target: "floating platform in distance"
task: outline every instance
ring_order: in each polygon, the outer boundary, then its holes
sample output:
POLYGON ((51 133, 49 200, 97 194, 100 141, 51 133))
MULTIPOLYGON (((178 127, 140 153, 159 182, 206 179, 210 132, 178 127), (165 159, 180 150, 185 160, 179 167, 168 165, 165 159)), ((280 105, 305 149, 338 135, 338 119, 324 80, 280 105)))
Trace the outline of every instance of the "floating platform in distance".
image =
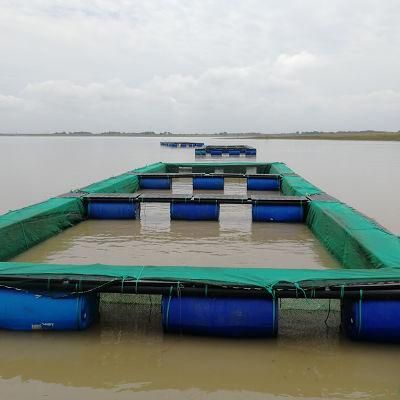
POLYGON ((250 146, 244 145, 209 145, 203 146, 195 149, 195 156, 204 156, 208 155, 215 156, 221 156, 224 154, 231 156, 238 156, 242 155, 249 156, 256 156, 256 148, 250 146))
POLYGON ((160 144, 161 146, 177 148, 186 148, 203 147, 204 145, 204 143, 200 142, 176 142, 162 141, 164 142, 160 142, 160 144))

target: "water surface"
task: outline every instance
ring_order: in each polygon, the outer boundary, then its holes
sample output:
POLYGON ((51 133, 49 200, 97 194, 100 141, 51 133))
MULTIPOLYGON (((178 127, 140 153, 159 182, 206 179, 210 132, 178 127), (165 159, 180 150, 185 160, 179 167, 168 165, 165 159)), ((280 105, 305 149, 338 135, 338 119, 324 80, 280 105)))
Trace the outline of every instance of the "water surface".
MULTIPOLYGON (((2 186, 0 213, 31 204, 65 192, 146 164, 160 161, 179 162, 191 162, 195 160, 193 149, 177 149, 161 147, 157 138, 96 138, 80 137, 70 138, 56 137, 50 138, 0 137, 0 182, 2 186)), ((400 235, 400 190, 397 173, 400 169, 400 142, 384 142, 308 140, 301 141, 291 140, 227 140, 203 138, 197 140, 209 143, 228 143, 247 144, 257 147, 257 160, 262 162, 283 161, 304 177, 330 194, 339 198, 375 219, 387 228, 400 235)))
MULTIPOLYGON (((171 220, 169 204, 145 203, 140 205, 140 219, 120 221, 89 220, 81 223, 51 238, 14 258, 13 261, 86 264, 98 263, 118 265, 170 265, 183 266, 187 265, 228 267, 232 266, 251 267, 323 268, 334 268, 340 266, 304 223, 252 223, 251 205, 238 205, 221 204, 219 221, 189 221, 171 220)), ((245 180, 231 179, 225 182, 224 193, 234 195, 247 194, 245 180)), ((163 194, 193 193, 191 180, 187 179, 174 180, 171 191, 163 191, 163 194)), ((220 195, 221 191, 202 191, 220 195)), ((156 193, 156 191, 144 190, 139 192, 156 193)), ((275 194, 278 192, 258 192, 265 194, 275 194)))
MULTIPOLYGON (((338 305, 332 302, 329 314, 327 302, 310 303, 283 302, 280 314, 280 334, 277 340, 232 340, 164 335, 161 328, 159 303, 153 299, 151 304, 144 297, 143 304, 117 304, 102 302, 102 322, 86 332, 63 333, 39 332, 30 333, 0 332, 0 391, 5 399, 173 399, 389 399, 400 399, 400 346, 350 342, 340 334, 338 305)), ((303 224, 251 224, 249 208, 224 205, 220 223, 194 223, 169 220, 168 207, 146 204, 141 221, 87 221, 41 244, 17 259, 54 262, 104 262, 130 264, 134 261, 179 265, 194 264, 312 267, 335 268, 337 264, 303 224)), ((0 138, 0 182, 3 188, 0 204, 0 211, 23 206, 154 161, 194 161, 193 150, 160 148, 158 139, 114 138, 0 138)), ((312 182, 371 216, 395 232, 400 233, 400 188, 395 175, 400 168, 400 142, 278 141, 245 141, 258 149, 257 161, 283 161, 312 182)))

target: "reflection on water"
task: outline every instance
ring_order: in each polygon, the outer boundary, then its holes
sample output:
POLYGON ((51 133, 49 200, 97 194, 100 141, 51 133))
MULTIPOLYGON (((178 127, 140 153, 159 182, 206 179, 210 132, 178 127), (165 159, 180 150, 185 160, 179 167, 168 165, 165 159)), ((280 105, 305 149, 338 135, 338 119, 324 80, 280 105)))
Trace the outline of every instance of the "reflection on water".
MULTIPOLYGON (((15 258, 14 261, 25 261, 67 263, 98 263, 140 265, 173 265, 275 267, 310 268, 339 267, 337 263, 313 235, 305 224, 261 223, 251 223, 251 205, 238 205, 221 204, 220 221, 170 221, 169 204, 145 203, 141 206, 141 215, 139 220, 119 221, 101 221, 89 220, 65 231, 15 258)), ((245 180, 227 180, 224 193, 233 194, 246 194, 245 180)), ((174 180, 172 193, 192 193, 191 181, 186 179, 174 180)))
POLYGON ((17 261, 51 262, 60 263, 101 263, 129 265, 172 265, 278 267, 311 268, 338 267, 338 264, 304 224, 285 224, 251 223, 251 205, 221 205, 220 222, 212 221, 170 221, 169 204, 144 204, 140 220, 130 221, 101 221, 91 220, 83 222, 40 244, 13 259, 17 261))

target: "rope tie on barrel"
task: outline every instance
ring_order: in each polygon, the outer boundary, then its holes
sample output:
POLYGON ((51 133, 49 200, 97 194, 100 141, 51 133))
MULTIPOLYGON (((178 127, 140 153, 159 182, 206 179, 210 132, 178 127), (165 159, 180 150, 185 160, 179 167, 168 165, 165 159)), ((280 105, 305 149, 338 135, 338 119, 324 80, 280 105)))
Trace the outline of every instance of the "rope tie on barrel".
POLYGON ((145 266, 142 266, 142 267, 136 279, 135 286, 135 293, 138 294, 138 283, 144 270, 145 266))
POLYGON ((296 289, 296 299, 298 296, 298 290, 302 293, 305 299, 308 299, 306 292, 301 286, 298 282, 294 282, 294 285, 296 289))
POLYGON ((361 333, 362 319, 362 307, 363 291, 364 290, 360 289, 359 310, 359 318, 358 331, 358 335, 359 337, 361 333))
POLYGON ((276 309, 275 311, 276 303, 276 293, 273 287, 273 286, 264 285, 264 289, 271 295, 272 299, 273 306, 272 315, 272 322, 273 332, 275 332, 276 322, 275 323, 276 317, 276 309))
MULTIPOLYGON (((80 319, 78 317, 80 314, 79 310, 80 296, 79 295, 77 296, 76 297, 75 305, 76 309, 75 314, 77 317, 77 321, 79 327, 80 324, 80 319)), ((77 287, 76 290, 77 292, 77 287)))
POLYGON ((182 299, 180 289, 180 283, 178 280, 177 285, 177 295, 179 299, 179 324, 181 332, 182 334, 182 299))
POLYGON ((342 301, 344 298, 345 286, 343 283, 341 286, 340 293, 340 297, 342 301))
POLYGON ((166 316, 166 322, 165 320, 166 327, 168 330, 169 320, 169 315, 170 305, 172 297, 173 286, 170 286, 169 296, 167 305, 166 316))
POLYGON ((275 330, 276 310, 275 311, 276 304, 276 299, 275 290, 272 290, 272 298, 273 304, 272 317, 272 321, 273 331, 275 334, 275 330))

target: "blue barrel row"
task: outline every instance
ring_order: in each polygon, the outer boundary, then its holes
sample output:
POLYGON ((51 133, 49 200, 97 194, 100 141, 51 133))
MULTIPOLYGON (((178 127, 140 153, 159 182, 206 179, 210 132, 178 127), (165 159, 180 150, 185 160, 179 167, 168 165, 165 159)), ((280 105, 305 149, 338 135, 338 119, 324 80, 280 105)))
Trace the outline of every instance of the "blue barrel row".
POLYGON ((200 147, 204 146, 204 143, 196 142, 160 142, 161 146, 171 147, 178 148, 176 147, 187 148, 200 147))
MULTIPOLYGON (((277 301, 270 299, 229 298, 188 298, 163 296, 162 309, 163 327, 166 332, 233 337, 275 337, 278 333, 278 312, 277 301)), ((400 300, 347 300, 342 302, 342 316, 341 323, 347 336, 353 340, 383 342, 400 342, 400 300)))
MULTIPOLYGON (((274 204, 252 203, 252 220, 256 222, 303 222, 305 217, 303 204, 274 204)), ((92 201, 88 203, 88 218, 93 219, 135 219, 140 217, 140 203, 125 201, 92 201)), ((180 220, 197 221, 201 220, 218 221, 220 213, 220 207, 219 203, 198 202, 175 202, 170 202, 170 216, 172 220, 180 220)))
POLYGON ((255 148, 243 149, 221 149, 217 148, 213 149, 205 149, 199 148, 201 149, 195 149, 195 155, 198 156, 207 156, 205 155, 209 154, 212 156, 222 156, 223 154, 227 154, 230 156, 239 156, 242 154, 248 156, 256 156, 257 152, 255 148))
MULTIPOLYGON (((273 299, 230 298, 186 297, 162 296, 162 319, 163 327, 166 332, 234 337, 275 337, 278 333, 278 311, 277 302, 273 299)), ((39 294, 6 288, 0 290, 0 329, 27 331, 38 330, 85 330, 99 317, 99 302, 97 294, 71 295, 66 293, 48 294, 39 294)), ((353 340, 383 342, 400 342, 400 300, 342 300, 341 321, 344 332, 353 340)))
MULTIPOLYGON (((247 190, 260 191, 274 191, 280 189, 280 179, 277 177, 258 177, 252 176, 247 178, 247 190)), ((193 177, 193 190, 224 190, 224 177, 196 176, 198 177, 193 177)), ((141 176, 139 179, 139 185, 141 189, 164 190, 170 190, 172 185, 172 178, 167 176, 165 177, 145 177, 141 176)))

